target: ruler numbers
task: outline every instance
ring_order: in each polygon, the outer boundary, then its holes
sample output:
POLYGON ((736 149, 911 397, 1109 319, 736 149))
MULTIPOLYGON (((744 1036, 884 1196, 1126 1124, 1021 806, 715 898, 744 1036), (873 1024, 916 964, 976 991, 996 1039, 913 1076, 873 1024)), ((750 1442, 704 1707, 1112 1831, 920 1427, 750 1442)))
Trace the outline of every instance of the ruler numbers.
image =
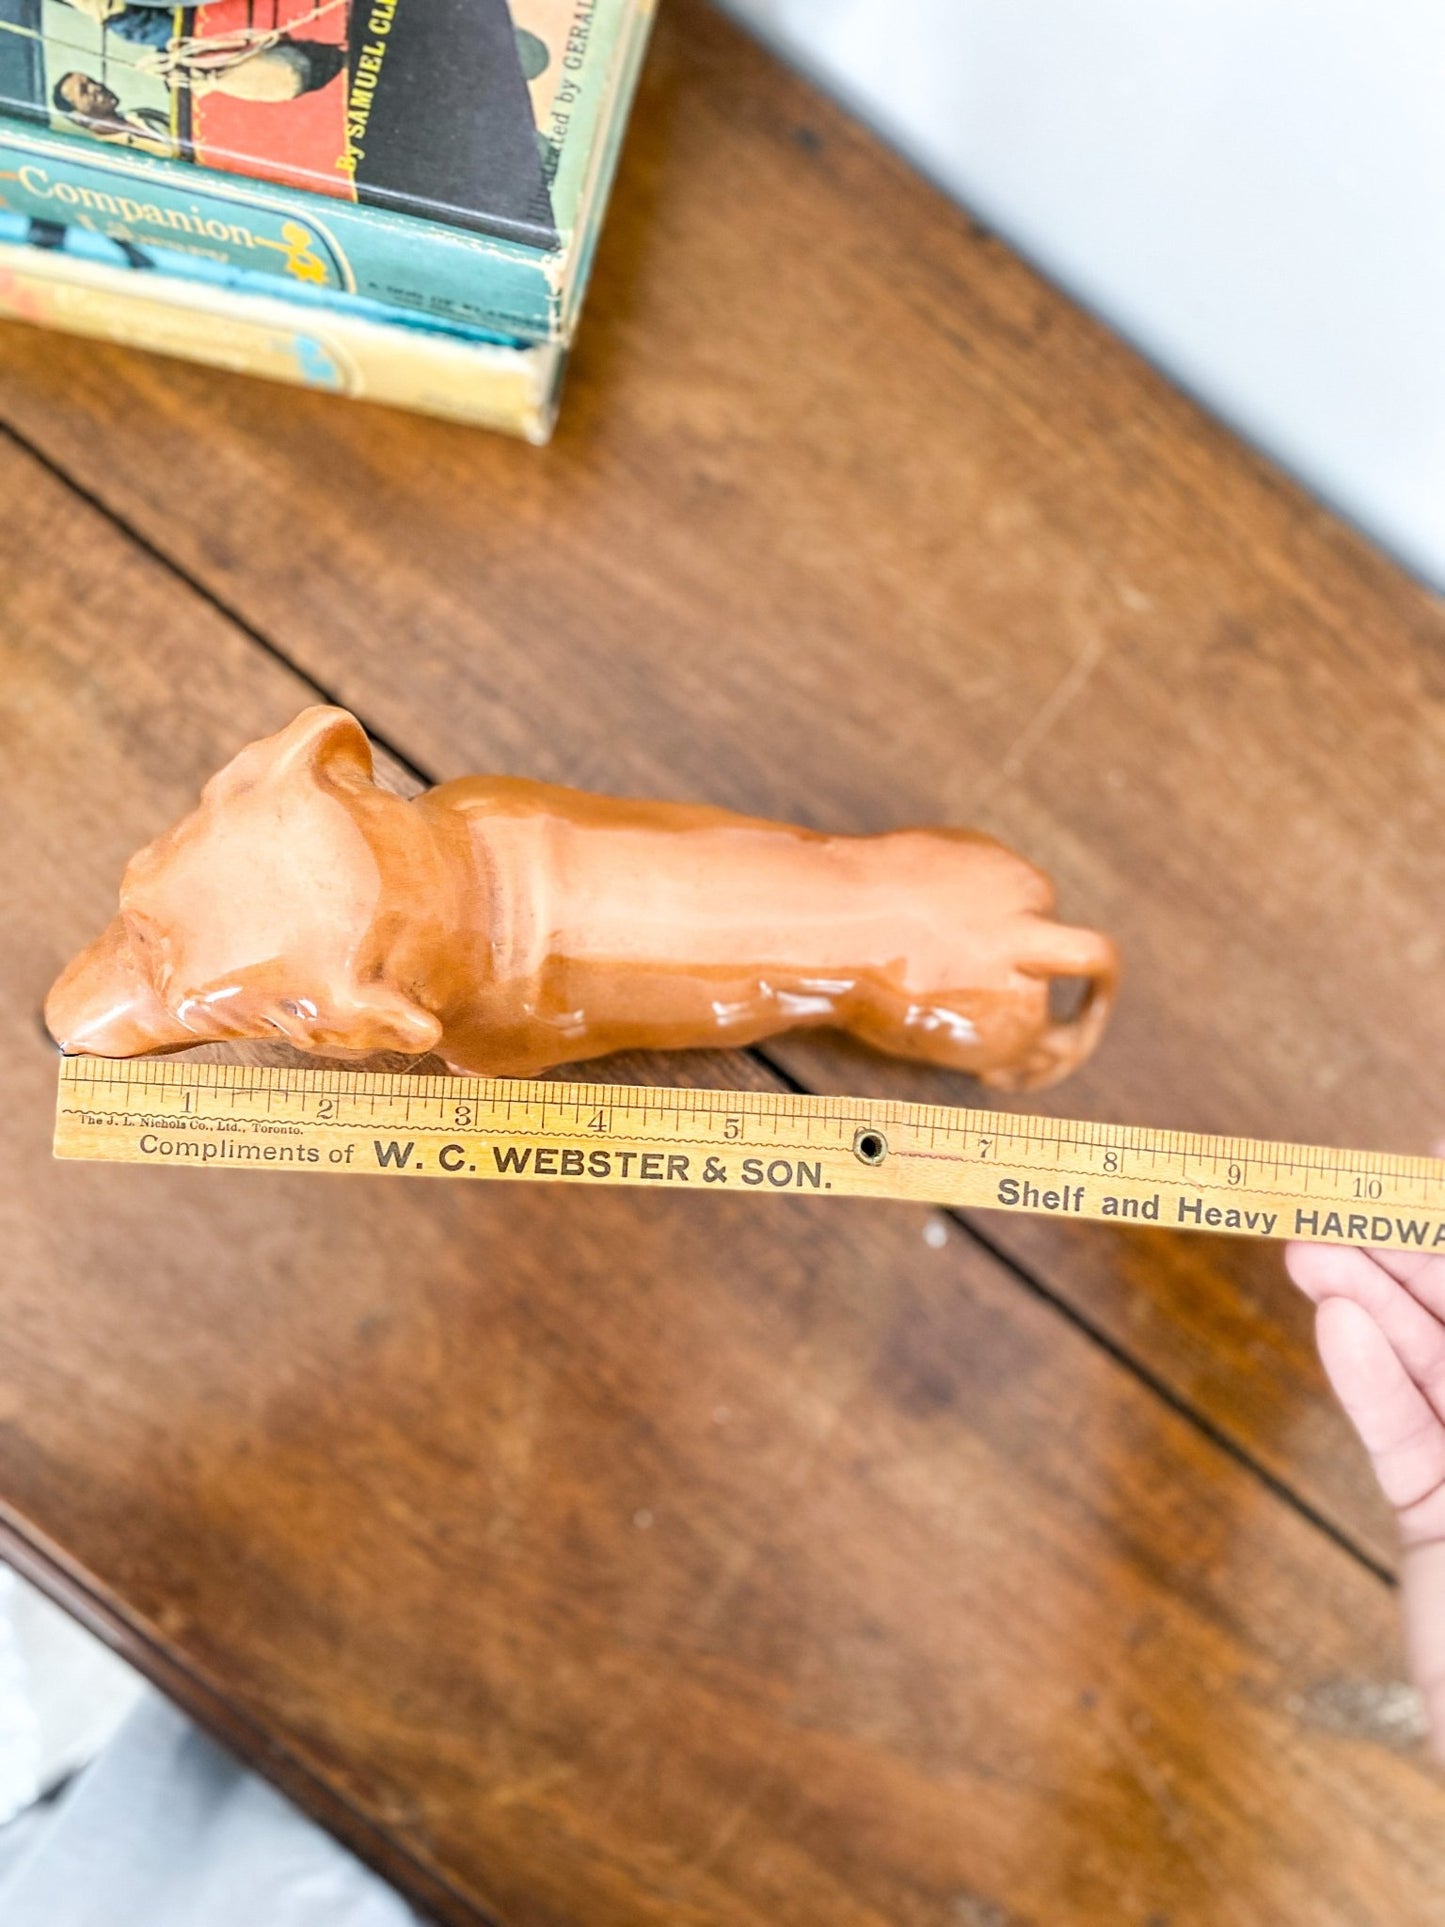
POLYGON ((629 1183, 660 1181, 687 1187, 803 1189, 977 1208, 1002 1208, 1260 1236, 1309 1235, 1331 1240, 1445 1250, 1445 1165, 1432 1160, 1023 1115, 787 1093, 706 1091, 135 1060, 131 1062, 73 1059, 61 1063, 55 1149, 60 1157, 130 1163, 223 1163, 231 1170, 289 1164, 293 1175, 337 1169, 399 1177, 522 1177, 629 1183))

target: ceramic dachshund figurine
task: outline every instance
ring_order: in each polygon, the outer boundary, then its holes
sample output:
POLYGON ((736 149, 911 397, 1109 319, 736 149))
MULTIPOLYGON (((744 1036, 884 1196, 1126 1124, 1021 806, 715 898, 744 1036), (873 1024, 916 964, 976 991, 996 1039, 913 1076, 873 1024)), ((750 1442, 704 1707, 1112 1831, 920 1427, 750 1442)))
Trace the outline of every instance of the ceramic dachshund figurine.
POLYGON ((318 706, 242 752, 206 786, 197 809, 131 860, 121 885, 119 916, 60 976, 46 1004, 49 1027, 65 1051, 122 1057, 220 1039, 275 1037, 326 1056, 436 1052, 454 1073, 525 1075, 617 1050, 744 1045, 797 1026, 835 1026, 886 1052, 972 1073, 997 1090, 1039 1088, 1071 1072, 1097 1043, 1112 998, 1117 958, 1107 937, 1052 921, 1052 884, 1030 864, 987 836, 947 828, 835 837, 698 805, 616 800, 515 778, 463 777, 407 802, 375 785, 369 740, 349 712, 318 706), (1050 979, 1084 979, 1081 1005, 1067 1021, 1050 1016, 1050 979))

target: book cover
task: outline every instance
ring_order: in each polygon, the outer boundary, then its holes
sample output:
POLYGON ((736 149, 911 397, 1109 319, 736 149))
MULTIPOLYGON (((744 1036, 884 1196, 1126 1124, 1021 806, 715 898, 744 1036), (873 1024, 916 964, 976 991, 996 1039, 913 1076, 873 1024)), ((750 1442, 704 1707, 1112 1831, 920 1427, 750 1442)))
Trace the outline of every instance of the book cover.
POLYGON ((233 261, 536 337, 563 334, 571 324, 650 15, 653 0, 228 0, 180 9, 132 0, 0 0, 0 106, 9 153, 35 156, 29 167, 0 166, 0 198, 16 212, 87 223, 124 240, 203 241, 233 261), (279 250, 272 231, 273 261, 238 259, 258 245, 231 236, 238 204, 305 231, 305 247, 279 250), (132 181, 135 191, 121 195, 105 182, 132 181))
POLYGON ((566 356, 557 344, 506 344, 419 322, 416 318, 329 294, 280 295, 232 274, 211 284, 163 272, 165 258, 84 232, 0 216, 0 316, 261 377, 418 411, 506 432, 540 445, 551 434, 566 356))

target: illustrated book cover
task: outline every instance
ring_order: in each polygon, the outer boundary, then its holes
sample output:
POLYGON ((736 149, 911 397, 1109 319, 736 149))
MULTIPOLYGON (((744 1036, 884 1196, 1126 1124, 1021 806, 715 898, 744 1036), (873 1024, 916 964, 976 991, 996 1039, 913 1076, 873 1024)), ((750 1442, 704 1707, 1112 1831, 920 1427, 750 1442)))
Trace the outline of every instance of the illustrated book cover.
POLYGON ((85 225, 125 243, 158 244, 534 339, 565 337, 574 317, 652 12, 652 0, 219 0, 193 7, 158 6, 137 0, 0 0, 0 203, 15 214, 85 225))

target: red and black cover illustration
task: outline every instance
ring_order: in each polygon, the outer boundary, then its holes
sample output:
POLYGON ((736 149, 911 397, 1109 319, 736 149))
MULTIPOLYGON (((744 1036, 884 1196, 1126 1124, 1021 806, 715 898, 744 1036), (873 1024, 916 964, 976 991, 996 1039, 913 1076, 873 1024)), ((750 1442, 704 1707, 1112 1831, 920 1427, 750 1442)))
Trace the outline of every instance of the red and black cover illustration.
POLYGON ((550 251, 559 244, 548 181, 555 158, 537 127, 530 84, 549 51, 538 36, 518 27, 508 0, 218 0, 190 7, 157 6, 144 0, 0 0, 0 112, 159 158, 174 159, 402 213, 550 251))

